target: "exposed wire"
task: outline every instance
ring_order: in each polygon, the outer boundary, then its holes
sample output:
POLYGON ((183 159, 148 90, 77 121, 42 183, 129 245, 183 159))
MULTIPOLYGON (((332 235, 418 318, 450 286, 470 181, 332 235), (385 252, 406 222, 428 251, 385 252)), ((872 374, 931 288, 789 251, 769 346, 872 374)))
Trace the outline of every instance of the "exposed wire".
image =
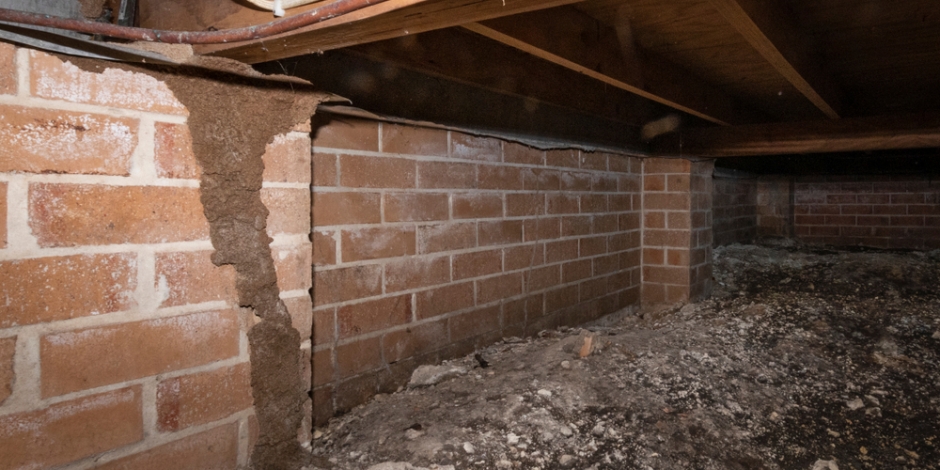
POLYGON ((369 6, 382 3, 388 0, 337 0, 330 3, 299 14, 267 23, 240 28, 212 31, 174 31, 122 26, 85 20, 30 13, 0 8, 0 21, 27 25, 48 27, 125 40, 188 44, 214 44, 261 39, 297 29, 329 19, 351 13, 369 6))

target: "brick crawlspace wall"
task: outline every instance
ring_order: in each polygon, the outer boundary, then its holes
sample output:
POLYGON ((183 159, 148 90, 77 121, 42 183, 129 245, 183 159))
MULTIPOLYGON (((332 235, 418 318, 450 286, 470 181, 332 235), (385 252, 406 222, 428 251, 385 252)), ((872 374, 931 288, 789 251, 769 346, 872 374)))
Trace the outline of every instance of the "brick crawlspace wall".
POLYGON ((315 127, 313 170, 314 313, 313 372, 316 422, 323 422, 335 412, 349 409, 376 392, 393 390, 405 382, 416 365, 461 355, 506 336, 529 334, 559 325, 581 323, 638 303, 640 278, 640 160, 626 156, 568 150, 541 151, 509 142, 445 131, 358 120, 338 119, 315 127))
MULTIPOLYGON (((199 199, 200 170, 193 156, 186 123, 188 113, 163 83, 147 75, 112 69, 99 74, 85 72, 53 56, 0 42, 0 218, 0 469, 75 464, 68 468, 232 468, 247 464, 256 429, 253 418, 246 333, 252 314, 237 309, 233 268, 212 266, 208 228, 199 199)), ((282 295, 303 338, 308 337, 311 325, 309 214, 310 148, 307 128, 278 137, 266 150, 263 197, 271 212, 267 222, 282 295)))
POLYGON ((755 239, 757 235, 758 208, 757 203, 757 179, 752 177, 739 177, 731 175, 722 175, 717 170, 713 180, 713 187, 714 245, 721 246, 736 243, 749 243, 755 239))

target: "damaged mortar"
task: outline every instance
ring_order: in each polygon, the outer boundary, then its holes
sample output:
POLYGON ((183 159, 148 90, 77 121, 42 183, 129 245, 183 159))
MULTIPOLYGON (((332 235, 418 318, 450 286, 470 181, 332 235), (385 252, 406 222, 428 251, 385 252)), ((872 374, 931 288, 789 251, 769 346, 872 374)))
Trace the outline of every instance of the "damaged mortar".
POLYGON ((272 240, 266 233, 267 210, 260 198, 265 147, 276 135, 285 133, 311 117, 317 105, 328 97, 303 84, 274 82, 262 77, 243 65, 217 60, 202 64, 235 72, 239 75, 190 67, 169 70, 162 68, 153 69, 123 64, 109 64, 69 57, 63 58, 87 71, 101 73, 107 66, 148 74, 164 82, 189 111, 188 125, 192 136, 193 151, 202 169, 201 199, 210 227, 210 236, 215 251, 211 259, 215 265, 233 265, 237 271, 236 286, 240 306, 252 308, 259 320, 249 331, 252 394, 259 427, 259 437, 251 456, 251 467, 258 469, 300 469, 310 458, 296 438, 304 416, 302 407, 307 398, 298 365, 301 361, 300 336, 292 326, 290 315, 280 298, 273 258, 269 246, 272 240))

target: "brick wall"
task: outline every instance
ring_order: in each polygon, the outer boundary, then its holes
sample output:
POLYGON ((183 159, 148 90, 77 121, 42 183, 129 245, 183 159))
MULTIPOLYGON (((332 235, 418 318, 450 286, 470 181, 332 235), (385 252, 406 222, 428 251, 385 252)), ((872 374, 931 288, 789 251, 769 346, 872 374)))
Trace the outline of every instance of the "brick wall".
POLYGON ((338 118, 315 129, 313 173, 314 271, 314 343, 313 364, 317 421, 354 406, 375 392, 393 390, 406 381, 414 366, 466 353, 507 336, 519 336, 563 324, 578 324, 638 303, 640 279, 640 160, 618 155, 562 150, 542 151, 507 142, 446 131, 338 118))
MULTIPOLYGON (((163 83, 147 75, 111 69, 99 74, 85 72, 53 56, 0 43, 0 172, 0 456, 0 468, 42 468, 73 463, 69 468, 234 468, 248 462, 254 426, 246 328, 252 324, 252 313, 237 309, 233 268, 212 266, 207 224, 199 198, 199 169, 189 145, 186 110, 163 83)), ((277 138, 267 151, 263 198, 272 212, 267 221, 282 294, 303 337, 310 337, 309 134, 302 129, 277 138)))
POLYGON ((757 237, 758 217, 757 190, 758 182, 756 178, 731 174, 716 170, 713 180, 714 190, 713 196, 714 232, 714 246, 721 246, 736 243, 749 243, 757 237))
POLYGON ((643 162, 643 235, 642 264, 643 268, 642 299, 644 305, 673 304, 701 297, 707 292, 710 276, 711 226, 712 220, 711 207, 712 193, 711 175, 712 167, 711 162, 692 162, 680 159, 650 158, 643 162))

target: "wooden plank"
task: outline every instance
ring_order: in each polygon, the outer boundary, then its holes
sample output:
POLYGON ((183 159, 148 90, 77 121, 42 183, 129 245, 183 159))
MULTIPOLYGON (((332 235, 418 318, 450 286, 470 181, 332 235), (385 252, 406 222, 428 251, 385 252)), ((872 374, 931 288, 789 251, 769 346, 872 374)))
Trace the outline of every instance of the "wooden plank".
POLYGON ((388 39, 510 15, 575 3, 582 0, 390 0, 384 3, 361 10, 358 14, 339 17, 267 39, 221 45, 195 47, 196 53, 226 57, 249 63, 256 63, 286 58, 388 39))
POLYGON ((719 90, 662 60, 652 58, 640 51, 624 54, 616 30, 573 8, 557 8, 497 19, 479 23, 464 24, 465 28, 499 42, 588 76, 612 86, 715 123, 724 125, 746 122, 747 118, 735 107, 734 100, 719 90))
POLYGON ((678 154, 711 157, 752 156, 815 153, 923 148, 940 146, 940 114, 932 113, 911 115, 858 118, 851 118, 793 123, 765 124, 717 128, 697 128, 685 129, 680 132, 681 150, 677 141, 668 142, 656 149, 658 154, 678 154))
POLYGON ((735 27, 746 40, 798 90, 829 118, 836 119, 840 117, 840 103, 839 92, 832 79, 823 70, 813 52, 815 47, 809 42, 810 35, 800 29, 792 15, 779 0, 712 0, 712 3, 731 25, 735 27))
POLYGON ((628 92, 614 89, 588 77, 479 36, 460 28, 448 28, 405 37, 345 48, 347 52, 367 57, 373 60, 483 88, 492 91, 550 103, 597 116, 638 126, 665 113, 667 109, 628 92), (484 67, 480 64, 493 64, 484 67))

